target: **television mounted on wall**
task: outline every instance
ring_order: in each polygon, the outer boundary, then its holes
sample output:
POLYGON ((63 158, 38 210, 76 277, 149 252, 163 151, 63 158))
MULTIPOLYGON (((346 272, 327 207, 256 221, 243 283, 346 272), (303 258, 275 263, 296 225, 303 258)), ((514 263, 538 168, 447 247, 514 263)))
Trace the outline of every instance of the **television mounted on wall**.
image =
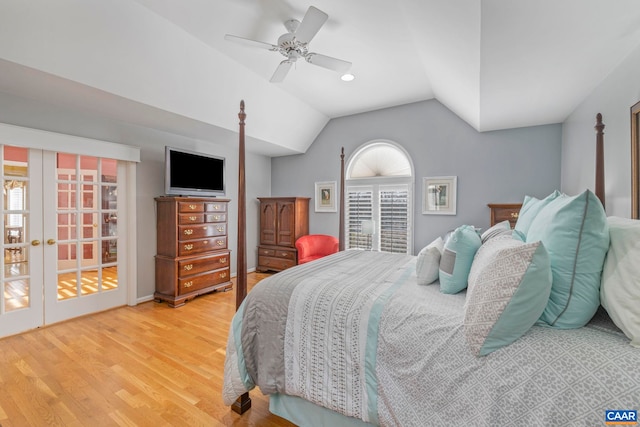
POLYGON ((165 195, 198 196, 225 196, 225 158, 219 156, 166 146, 165 151, 165 195))

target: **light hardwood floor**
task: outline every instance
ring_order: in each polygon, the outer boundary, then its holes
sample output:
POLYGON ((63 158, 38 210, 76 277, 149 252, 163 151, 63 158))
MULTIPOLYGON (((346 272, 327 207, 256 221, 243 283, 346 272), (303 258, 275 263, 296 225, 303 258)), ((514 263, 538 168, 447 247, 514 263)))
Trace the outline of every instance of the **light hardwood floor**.
MULTIPOLYGON (((221 393, 227 332, 235 309, 235 290, 199 296, 178 309, 169 308, 165 303, 147 302, 134 307, 123 307, 57 324, 0 340, 0 427, 54 426, 292 426, 292 424, 268 412, 268 399, 257 390, 251 392, 252 408, 241 417, 222 404, 221 393)), ((248 277, 249 289, 266 275, 252 272, 248 277)))

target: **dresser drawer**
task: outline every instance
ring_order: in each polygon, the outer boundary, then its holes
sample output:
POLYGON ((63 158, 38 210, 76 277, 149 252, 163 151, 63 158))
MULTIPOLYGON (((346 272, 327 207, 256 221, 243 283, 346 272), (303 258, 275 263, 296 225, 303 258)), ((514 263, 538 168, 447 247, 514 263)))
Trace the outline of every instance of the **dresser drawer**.
POLYGON ((226 249, 227 247, 227 236, 219 236, 205 239, 189 240, 179 242, 178 247, 178 256, 186 256, 213 250, 226 249))
POLYGON ((225 223, 227 220, 227 214, 223 212, 218 213, 194 213, 178 214, 178 224, 183 225, 195 224, 210 223, 225 223))
POLYGON ((194 225, 178 226, 179 240, 186 240, 202 238, 214 236, 219 236, 226 235, 226 226, 225 222, 220 224, 202 224, 194 225))
POLYGON ((270 269, 277 270, 283 270, 292 267, 296 265, 295 259, 288 259, 272 257, 259 255, 258 260, 259 267, 266 270, 270 269))
POLYGON ((227 204, 223 202, 206 202, 204 205, 204 211, 207 212, 226 212, 227 206, 227 204))
POLYGON ((182 278, 184 277, 222 268, 229 267, 230 256, 228 252, 213 256, 209 256, 196 259, 191 259, 178 261, 178 276, 182 278))
POLYGON ((200 212, 204 212, 204 207, 205 203, 200 201, 191 201, 189 202, 178 202, 178 212, 181 213, 200 212))
POLYGON ((272 247, 258 246, 258 255, 279 258, 292 260, 296 261, 297 251, 298 250, 285 248, 276 247, 272 247))
POLYGON ((200 224, 204 222, 204 216, 206 216, 202 213, 192 213, 190 214, 179 214, 178 217, 178 224, 182 225, 195 224, 200 224))
POLYGON ((211 286, 229 281, 230 274, 229 267, 198 275, 196 275, 178 279, 178 293, 183 294, 192 292, 211 286))
POLYGON ((226 222, 227 218, 227 217, 226 213, 205 213, 204 215, 203 222, 208 223, 226 222))

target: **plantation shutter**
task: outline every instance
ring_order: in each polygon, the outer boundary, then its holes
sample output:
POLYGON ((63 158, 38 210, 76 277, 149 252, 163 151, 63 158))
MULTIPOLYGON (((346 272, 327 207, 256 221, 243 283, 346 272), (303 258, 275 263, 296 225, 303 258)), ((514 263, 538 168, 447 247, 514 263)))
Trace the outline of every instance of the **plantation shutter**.
POLYGON ((362 221, 373 219, 373 188, 369 186, 361 187, 348 187, 346 191, 347 219, 346 218, 347 249, 371 249, 372 236, 362 234, 362 221))
POLYGON ((379 192, 379 202, 380 212, 379 231, 380 251, 384 252, 399 253, 409 253, 408 243, 410 234, 409 209, 409 185, 391 186, 380 185, 379 192))

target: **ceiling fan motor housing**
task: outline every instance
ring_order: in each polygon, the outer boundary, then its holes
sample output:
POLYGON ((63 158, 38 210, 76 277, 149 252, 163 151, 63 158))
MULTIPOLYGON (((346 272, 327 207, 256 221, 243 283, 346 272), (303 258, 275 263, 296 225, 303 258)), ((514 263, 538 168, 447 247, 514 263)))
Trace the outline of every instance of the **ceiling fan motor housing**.
POLYGON ((278 51, 284 56, 291 59, 295 58, 304 57, 308 54, 308 50, 307 45, 299 42, 295 39, 295 34, 291 33, 286 33, 279 37, 278 42, 278 51))

